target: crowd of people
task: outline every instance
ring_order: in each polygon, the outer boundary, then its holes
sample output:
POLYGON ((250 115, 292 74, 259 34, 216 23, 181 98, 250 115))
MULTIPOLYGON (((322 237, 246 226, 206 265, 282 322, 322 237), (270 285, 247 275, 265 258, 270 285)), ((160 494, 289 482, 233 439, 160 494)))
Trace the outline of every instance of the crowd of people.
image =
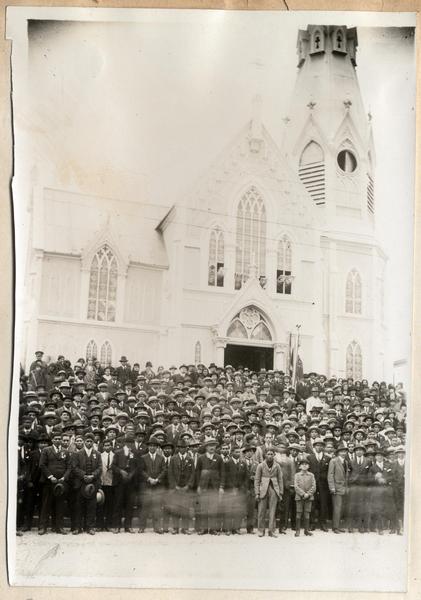
POLYGON ((309 537, 316 528, 335 533, 403 533, 405 478, 406 396, 402 386, 383 382, 354 381, 307 372, 292 387, 290 374, 274 370, 251 372, 249 368, 198 364, 155 368, 149 361, 144 368, 122 356, 118 367, 101 365, 95 358, 80 359, 73 365, 61 355, 56 361, 46 360, 39 350, 27 374, 21 369, 19 413, 16 534, 20 536, 36 527, 40 536, 51 530, 59 535, 104 532, 144 533, 150 526, 155 533, 230 535, 245 533, 277 537, 291 529, 298 537, 303 529, 309 537))

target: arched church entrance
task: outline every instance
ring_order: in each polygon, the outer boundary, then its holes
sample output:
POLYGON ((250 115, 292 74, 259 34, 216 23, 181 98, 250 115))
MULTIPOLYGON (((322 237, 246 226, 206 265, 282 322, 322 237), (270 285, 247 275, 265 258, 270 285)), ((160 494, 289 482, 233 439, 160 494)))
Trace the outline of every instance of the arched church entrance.
POLYGON ((274 357, 273 338, 268 321, 264 315, 255 306, 248 306, 235 315, 230 324, 227 331, 227 342, 224 354, 224 365, 230 364, 236 369, 241 366, 246 367, 253 371, 258 371, 263 368, 267 369, 273 369, 274 363, 274 357))

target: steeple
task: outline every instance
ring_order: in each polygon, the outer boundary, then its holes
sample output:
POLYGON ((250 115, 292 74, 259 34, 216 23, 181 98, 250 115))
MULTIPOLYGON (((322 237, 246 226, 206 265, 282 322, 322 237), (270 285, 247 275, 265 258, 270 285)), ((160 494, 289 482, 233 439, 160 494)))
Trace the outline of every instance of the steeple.
POLYGON ((357 77, 356 60, 358 41, 356 29, 343 26, 309 25, 306 30, 299 30, 297 39, 298 73, 290 110, 288 114, 288 125, 285 129, 285 149, 304 186, 319 210, 324 212, 326 219, 357 218, 371 227, 373 223, 374 205, 374 152, 370 120, 364 108, 357 77))

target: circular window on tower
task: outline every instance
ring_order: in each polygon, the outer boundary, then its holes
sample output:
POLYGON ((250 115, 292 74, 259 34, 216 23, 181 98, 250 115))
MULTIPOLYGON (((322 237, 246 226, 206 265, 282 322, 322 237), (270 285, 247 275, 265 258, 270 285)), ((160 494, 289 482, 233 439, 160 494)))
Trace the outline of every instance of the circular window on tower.
POLYGON ((337 162, 341 170, 347 173, 353 173, 357 167, 357 161, 355 155, 350 150, 346 149, 347 150, 341 150, 338 154, 337 158, 337 162))

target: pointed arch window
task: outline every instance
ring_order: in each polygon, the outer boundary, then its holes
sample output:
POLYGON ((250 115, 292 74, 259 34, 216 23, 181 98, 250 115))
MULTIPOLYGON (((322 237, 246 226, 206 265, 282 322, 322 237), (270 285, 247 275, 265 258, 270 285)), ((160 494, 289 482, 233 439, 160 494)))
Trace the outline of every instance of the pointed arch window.
POLYGON ((100 356, 100 362, 103 367, 110 366, 111 366, 112 362, 112 350, 111 345, 109 341, 105 341, 102 345, 101 347, 100 356))
POLYGON ((299 177, 313 201, 317 206, 325 204, 325 168, 324 153, 322 147, 312 139, 305 147, 301 155, 299 165, 299 177))
POLYGON ((355 382, 355 380, 362 380, 362 353, 361 348, 358 342, 353 341, 347 346, 346 357, 346 374, 347 378, 353 378, 355 382))
POLYGON ((95 341, 94 340, 90 340, 87 345, 86 350, 86 359, 96 359, 97 357, 97 345, 95 341))
POLYGON ((239 290, 249 277, 250 267, 257 268, 257 278, 266 277, 266 211, 263 199, 259 192, 255 186, 251 186, 241 199, 237 211, 236 240, 235 290, 239 290))
POLYGON ((344 32, 341 28, 339 28, 334 31, 333 36, 333 51, 335 52, 346 53, 346 38, 344 32))
POLYGON ((255 306, 249 306, 242 309, 233 319, 227 331, 227 338, 247 339, 262 341, 271 341, 272 337, 266 318, 255 306))
POLYGON ((277 293, 290 295, 292 291, 292 283, 293 279, 292 272, 292 248, 291 241, 285 234, 278 243, 277 258, 276 288, 277 293))
POLYGON ((346 293, 345 304, 345 312, 353 314, 362 314, 362 286, 361 277, 357 270, 354 269, 347 275, 345 295, 346 293))
POLYGON ((92 319, 100 321, 115 321, 117 290, 117 281, 118 271, 116 258, 111 249, 106 243, 96 253, 91 263, 89 289, 88 312, 88 319, 92 319))
POLYGON ((313 54, 321 52, 324 52, 324 36, 323 32, 319 29, 315 29, 312 34, 311 39, 311 49, 310 53, 313 54))
POLYGON ((254 329, 251 334, 251 339, 253 339, 263 341, 270 341, 272 338, 269 330, 266 324, 262 321, 254 328, 254 329))
POLYGON ((224 287, 224 237, 223 232, 218 228, 216 228, 211 231, 209 242, 209 253, 208 276, 208 286, 224 287))

